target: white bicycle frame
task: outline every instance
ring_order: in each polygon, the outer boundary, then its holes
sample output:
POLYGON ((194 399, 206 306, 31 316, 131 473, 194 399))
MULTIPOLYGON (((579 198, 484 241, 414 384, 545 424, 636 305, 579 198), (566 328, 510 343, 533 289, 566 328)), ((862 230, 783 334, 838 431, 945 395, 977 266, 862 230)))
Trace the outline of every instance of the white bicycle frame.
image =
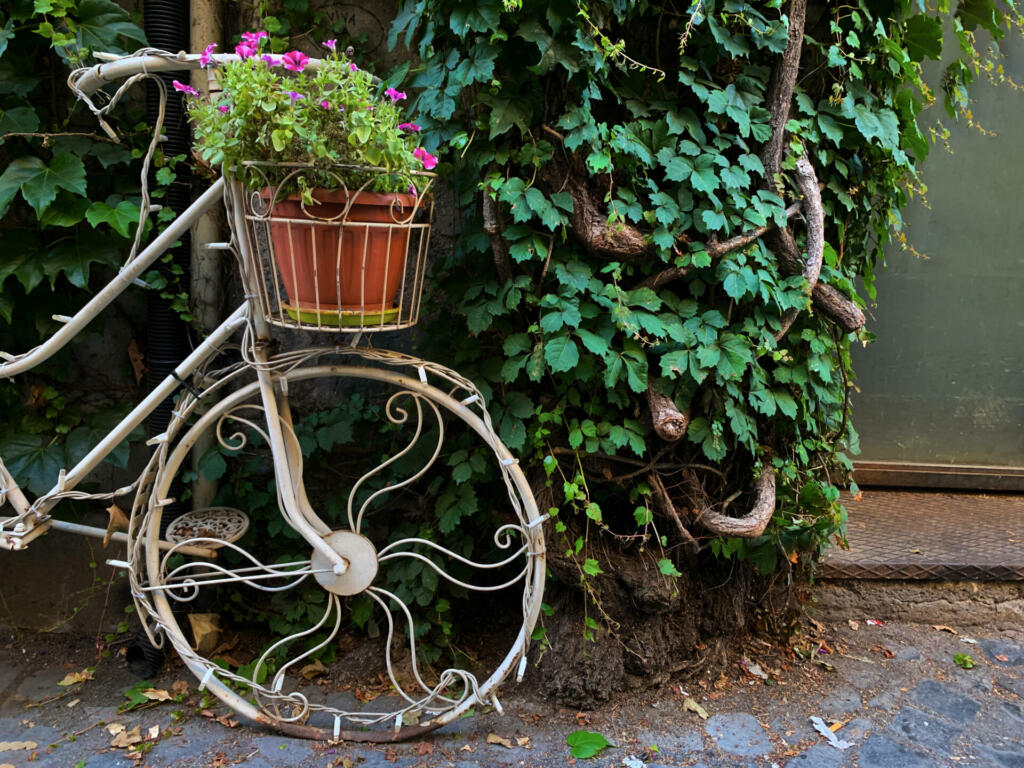
MULTIPOLYGON (((281 377, 258 364, 266 362, 269 325, 248 298, 72 469, 61 469, 55 487, 31 504, 0 459, 0 504, 8 500, 16 514, 0 520, 0 549, 19 550, 51 528, 103 538, 105 529, 54 520, 49 514, 54 506, 104 460, 152 411, 216 354, 235 332, 249 324, 256 340, 253 350, 275 466, 275 476, 286 520, 316 550, 325 556, 336 574, 344 573, 349 563, 322 540, 331 530, 304 501, 301 478, 294 470, 295 456, 287 446, 282 425, 291 426, 286 390, 276 384, 281 377)), ((0 378, 10 378, 43 363, 67 344, 139 277, 204 214, 226 199, 243 264, 250 264, 252 250, 236 191, 221 177, 179 216, 73 317, 56 316, 65 324, 41 345, 21 356, 0 353, 7 362, 0 365, 0 378)), ((150 55, 121 58, 90 68, 72 84, 80 96, 88 97, 106 83, 142 74, 200 68, 199 55, 181 54, 176 56, 150 55)), ((212 549, 177 547, 185 554, 214 556, 212 549)), ((244 274, 248 296, 255 296, 254 274, 244 274)), ((239 58, 228 54, 211 57, 219 65, 239 58)), ((147 441, 151 446, 167 439, 166 433, 147 441)), ((321 62, 311 59, 307 66, 315 69, 321 62)), ((121 533, 113 538, 126 542, 127 534, 121 533)), ((161 542, 162 549, 174 546, 171 542, 161 542)), ((210 244, 214 247, 230 248, 230 244, 210 244)))

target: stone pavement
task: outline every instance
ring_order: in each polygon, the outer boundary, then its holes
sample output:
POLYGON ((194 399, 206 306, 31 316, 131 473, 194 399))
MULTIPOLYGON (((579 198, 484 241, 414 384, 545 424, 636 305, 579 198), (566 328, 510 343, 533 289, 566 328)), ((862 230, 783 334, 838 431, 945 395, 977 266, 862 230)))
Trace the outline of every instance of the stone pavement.
MULTIPOLYGON (((105 659, 95 668, 94 678, 66 688, 56 685, 64 676, 96 661, 90 642, 0 634, 0 768, 42 766, 89 768, 203 768, 242 765, 252 768, 291 766, 362 768, 457 768, 555 766, 706 766, 789 766, 796 768, 912 768, 928 766, 1024 767, 1024 631, 1000 632, 902 624, 876 625, 860 617, 839 626, 811 625, 802 658, 753 643, 747 650, 748 664, 717 677, 628 695, 595 711, 577 713, 531 695, 527 683, 505 691, 503 717, 492 711, 463 719, 418 741, 390 746, 332 745, 296 740, 234 722, 224 708, 202 701, 190 679, 190 692, 179 702, 168 701, 119 714, 115 708, 134 681, 121 660, 105 659), (565 736, 581 728, 603 734, 613 745, 591 759, 572 759, 565 736), (139 753, 111 746, 110 723, 145 734, 156 725, 160 734, 139 753), (840 750, 813 729, 812 715, 834 728, 834 740, 851 746, 840 750), (957 654, 970 654, 976 666, 964 670, 953 662, 957 654), (707 720, 692 710, 704 708, 707 720)), ((184 674, 177 662, 168 664, 154 686, 168 689, 184 674)))

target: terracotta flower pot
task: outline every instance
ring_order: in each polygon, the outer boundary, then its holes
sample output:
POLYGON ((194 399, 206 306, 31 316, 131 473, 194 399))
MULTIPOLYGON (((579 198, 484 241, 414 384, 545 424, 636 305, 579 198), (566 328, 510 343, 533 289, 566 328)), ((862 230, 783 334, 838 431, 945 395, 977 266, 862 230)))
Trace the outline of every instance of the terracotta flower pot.
MULTIPOLYGON (((347 215, 342 218, 351 193, 344 190, 317 190, 312 194, 317 203, 303 209, 298 195, 281 198, 274 204, 270 221, 270 236, 291 311, 383 313, 393 306, 404 275, 409 238, 408 222, 416 203, 416 198, 407 194, 352 193, 354 199, 347 215)), ((260 193, 268 201, 272 196, 270 189, 260 193)))

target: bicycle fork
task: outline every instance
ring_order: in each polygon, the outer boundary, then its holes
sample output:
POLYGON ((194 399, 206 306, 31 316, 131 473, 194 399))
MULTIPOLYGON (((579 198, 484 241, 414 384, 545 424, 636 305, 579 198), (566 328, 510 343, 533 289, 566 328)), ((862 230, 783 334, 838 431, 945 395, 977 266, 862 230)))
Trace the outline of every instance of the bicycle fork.
MULTIPOLYGON (((324 538, 331 534, 331 529, 314 511, 306 496, 302 476, 302 463, 301 452, 292 425, 286 377, 276 376, 261 365, 257 370, 257 375, 266 416, 267 432, 274 461, 274 471, 280 507, 286 522, 308 542, 326 561, 333 574, 340 576, 348 571, 350 562, 329 545, 324 538)), ((258 349, 256 355, 258 359, 263 356, 258 349)))

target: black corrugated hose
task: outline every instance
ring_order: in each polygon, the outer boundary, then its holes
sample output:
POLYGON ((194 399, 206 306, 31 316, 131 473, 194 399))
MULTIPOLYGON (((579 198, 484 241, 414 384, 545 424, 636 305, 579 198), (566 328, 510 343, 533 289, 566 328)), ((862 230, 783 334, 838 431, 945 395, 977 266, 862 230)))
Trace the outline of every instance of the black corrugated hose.
MULTIPOLYGON (((187 325, 172 308, 171 300, 162 298, 156 290, 148 293, 146 329, 147 387, 151 390, 170 374, 187 355, 190 347, 187 325)), ((150 46, 173 52, 189 49, 189 0, 145 0, 143 8, 145 33, 150 46)), ((163 131, 166 139, 160 147, 166 157, 189 154, 191 141, 183 95, 172 88, 172 80, 184 78, 181 73, 161 73, 167 93, 163 131)), ((165 653, 151 645, 145 632, 140 627, 126 649, 126 660, 131 670, 142 679, 151 679, 164 663, 165 653)), ((191 181, 187 162, 178 165, 175 170, 177 178, 160 203, 180 215, 191 203, 191 181)), ((155 409, 148 419, 148 435, 154 436, 167 431, 174 399, 168 398, 155 409)), ((187 287, 191 247, 191 236, 187 233, 182 236, 179 246, 171 250, 172 262, 184 271, 179 279, 187 287)), ((159 113, 159 87, 148 81, 146 98, 147 122, 153 126, 159 113)), ((176 503, 163 509, 162 531, 166 529, 168 522, 183 511, 180 504, 176 503)), ((161 262, 157 267, 170 282, 174 279, 170 266, 161 262)), ((181 498, 181 482, 176 480, 170 491, 173 498, 181 498)))

